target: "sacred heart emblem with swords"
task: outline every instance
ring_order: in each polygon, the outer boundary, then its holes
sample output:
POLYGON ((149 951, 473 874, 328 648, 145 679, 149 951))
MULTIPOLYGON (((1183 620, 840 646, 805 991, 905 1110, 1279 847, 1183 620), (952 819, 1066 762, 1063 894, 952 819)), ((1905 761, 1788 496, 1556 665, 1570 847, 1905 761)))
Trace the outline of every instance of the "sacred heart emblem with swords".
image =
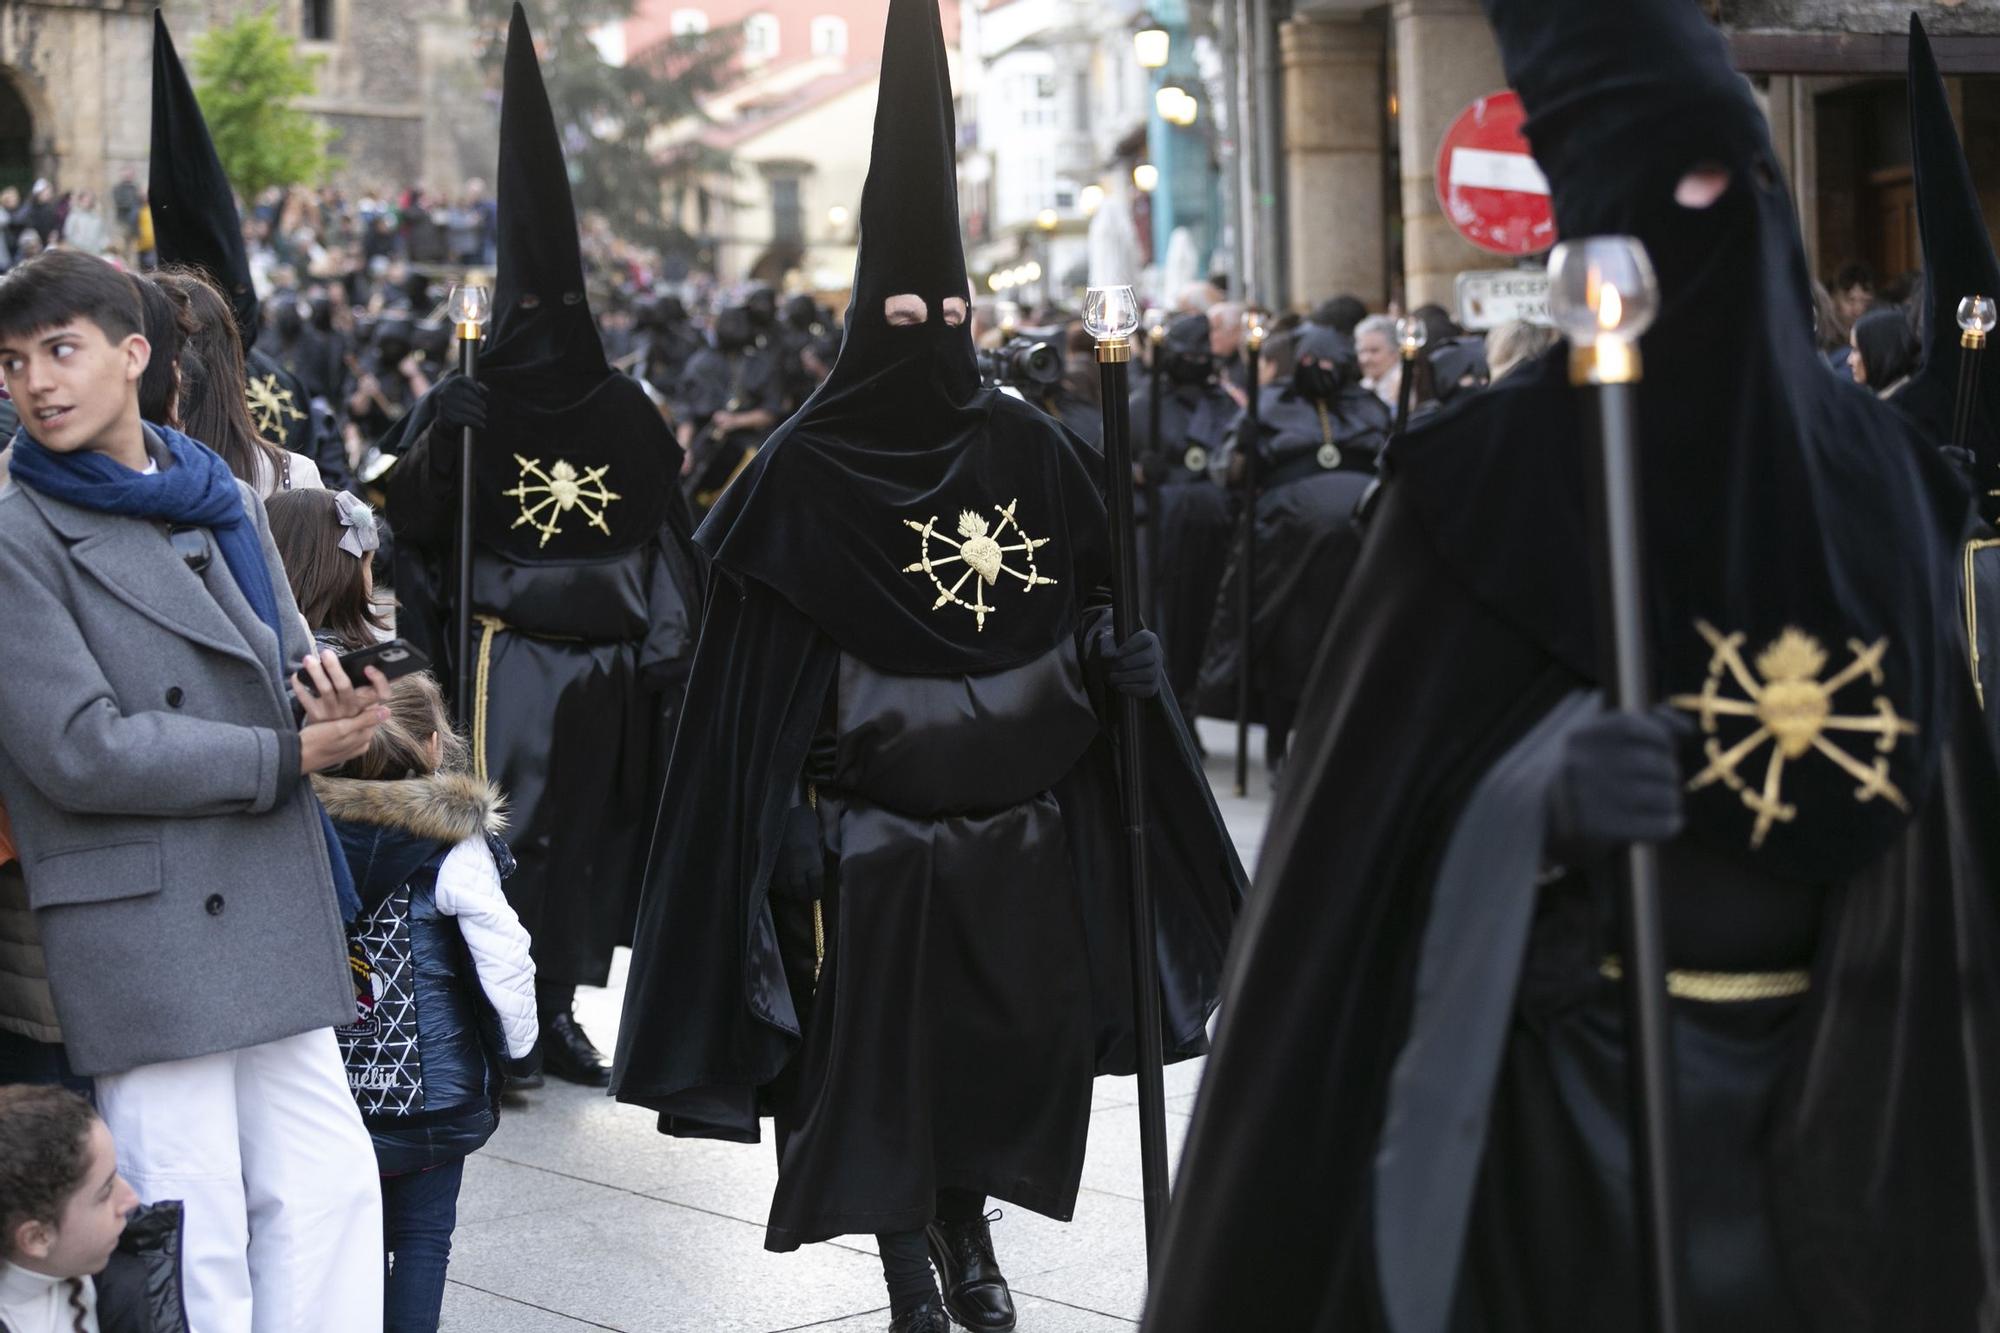
POLYGON ((1889 777, 1889 759, 1905 737, 1916 734, 1916 725, 1900 716, 1886 695, 1875 695, 1869 713, 1852 715, 1835 712, 1836 696, 1864 680, 1879 688, 1885 683, 1881 663, 1889 644, 1885 638, 1869 646, 1850 640, 1851 662, 1829 677, 1821 678, 1829 657, 1817 639, 1796 628, 1786 628, 1756 658, 1754 675, 1743 654, 1745 634, 1724 634, 1703 620, 1695 625, 1712 650, 1707 680, 1699 694, 1674 696, 1669 703, 1698 717, 1708 765, 1686 785, 1691 793, 1719 783, 1736 793, 1756 818, 1749 845, 1759 849, 1774 825, 1794 821, 1799 807, 1783 798, 1786 767, 1816 753, 1856 780, 1855 801, 1865 803, 1879 798, 1907 811, 1907 799, 1889 777), (1870 764, 1831 738, 1837 733, 1873 738, 1874 757, 1870 764), (1746 779, 1741 770, 1767 743, 1770 747, 1761 785, 1746 779), (1746 734, 1726 744, 1720 734, 1724 719, 1742 719, 1738 726, 1754 724, 1746 734))
POLYGON ((936 530, 939 520, 935 515, 924 522, 904 519, 905 525, 923 535, 919 560, 903 568, 905 573, 922 573, 928 577, 939 595, 930 610, 956 605, 974 613, 976 631, 982 631, 987 617, 996 609, 985 601, 987 591, 998 584, 1003 574, 1022 583, 1024 591, 1058 582, 1038 571, 1035 552, 1050 542, 1049 538, 1029 538, 1014 517, 1018 499, 1003 506, 996 505, 997 525, 971 510, 961 511, 957 524, 958 540, 936 530), (933 554, 934 541, 952 549, 952 554, 933 554), (1017 569, 1007 560, 1017 554, 1025 568, 1017 569), (962 592, 971 583, 970 601, 962 592), (955 563, 964 567, 955 571, 947 568, 955 563), (1019 540, 1007 542, 1009 534, 1019 540))
POLYGON ((573 511, 582 517, 585 523, 607 536, 612 534, 605 515, 611 504, 623 498, 604 484, 609 466, 590 467, 580 471, 567 460, 557 460, 552 467, 545 468, 541 460, 514 455, 521 472, 518 484, 501 495, 519 501, 519 513, 512 527, 528 526, 540 533, 540 546, 562 533, 562 520, 573 511))

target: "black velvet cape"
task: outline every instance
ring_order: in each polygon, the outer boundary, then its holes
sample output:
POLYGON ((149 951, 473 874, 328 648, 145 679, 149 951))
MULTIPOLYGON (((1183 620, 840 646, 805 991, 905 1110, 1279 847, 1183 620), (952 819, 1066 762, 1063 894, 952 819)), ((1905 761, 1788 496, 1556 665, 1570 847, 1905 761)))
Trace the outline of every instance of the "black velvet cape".
MULTIPOLYGON (((654 1109, 666 1134, 755 1142, 766 1091, 799 1045, 799 1026, 781 960, 768 897, 782 830, 840 653, 834 639, 761 583, 719 572, 711 577, 710 600, 655 834, 627 985, 612 1087, 618 1100, 654 1109)), ((1224 954, 1245 883, 1185 724, 1164 694, 1144 708, 1149 763, 1149 865, 1158 910, 1158 953, 1167 1052, 1174 1061, 1203 1053, 1224 954)), ((1057 789, 1079 889, 1084 893, 1099 1074, 1133 1072, 1127 892, 1116 863, 1121 839, 1112 741, 1107 732, 1057 789)))
MULTIPOLYGON (((1219 1032, 1177 1180, 1166 1250, 1149 1303, 1146 1333, 1212 1333, 1252 1311, 1270 1326, 1355 1333, 1389 1327, 1380 1307, 1373 1233, 1373 1175, 1390 1077, 1409 1027, 1420 947, 1437 865, 1472 787, 1540 718, 1587 681, 1483 605, 1444 564, 1405 492, 1390 484, 1314 681, 1229 969, 1219 1032)), ((1806 1011, 1793 1047, 1769 1156, 1788 1281, 1818 1333, 1860 1333, 1885 1327, 1968 1328, 1999 1254, 1991 1220, 1997 1180, 1986 1119, 2000 1094, 2000 929, 1992 889, 2000 870, 2000 778, 1984 742, 1965 720, 1970 685, 1954 677, 1952 730, 1927 798, 1887 854, 1831 885, 1806 1011)), ((1545 1243, 1572 1235, 1582 1218, 1550 1217, 1545 1243)), ((1456 1255, 1437 1254, 1438 1281, 1456 1269, 1456 1255)))
MULTIPOLYGON (((1627 232, 1645 240, 1660 278, 1662 312, 1644 340, 1639 409, 1647 606, 1662 694, 1701 689, 1715 653, 1691 628, 1700 619, 1745 637, 1749 656, 1794 627, 1826 645, 1828 673, 1879 640, 1887 643, 1873 686, 1838 696, 1836 712, 1888 699, 1917 729, 1884 758, 1903 801, 1857 801, 1857 784, 1832 763, 1787 769, 1785 794, 1800 812, 1755 846, 1747 803, 1719 784, 1689 796, 1687 839, 1763 881, 1813 885, 1825 895, 1812 976, 1763 1148, 1787 1287, 1814 1331, 1987 1327, 2000 1264, 1988 1128, 2000 1051, 1994 1004, 2000 973, 1994 759, 1973 721, 1951 604, 1966 499, 1925 442, 1878 400, 1834 380, 1813 355, 1803 255, 1762 116, 1700 9, 1679 0, 1485 0, 1566 236, 1627 232), (1675 202, 1681 177, 1712 165, 1728 172, 1730 188, 1706 210, 1675 202)), ((1279 1328, 1382 1329, 1370 1194, 1389 1077, 1404 1042, 1437 863, 1479 778, 1562 699, 1598 681, 1589 535, 1590 435, 1558 349, 1537 366, 1445 410, 1397 443, 1375 523, 1324 645, 1229 973, 1222 1028, 1198 1104, 1146 1327, 1152 1333, 1228 1328, 1245 1309, 1279 1328)), ((1589 1219, 1552 1214, 1530 1241, 1560 1255, 1589 1219)), ((1705 761, 1698 736, 1685 757, 1692 778, 1705 761)), ((1448 1281, 1457 1256, 1438 1255, 1437 1280, 1448 1281)))

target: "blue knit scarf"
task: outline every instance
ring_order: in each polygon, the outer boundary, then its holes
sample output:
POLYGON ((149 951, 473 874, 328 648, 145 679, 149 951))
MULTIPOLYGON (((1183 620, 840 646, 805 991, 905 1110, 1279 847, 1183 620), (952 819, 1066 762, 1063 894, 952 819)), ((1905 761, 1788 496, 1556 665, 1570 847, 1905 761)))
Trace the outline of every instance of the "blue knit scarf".
MULTIPOLYGON (((208 529, 212 533, 226 565, 249 605, 283 646, 285 636, 279 621, 278 602, 260 541, 233 474, 220 456, 203 444, 170 428, 149 424, 144 428, 164 442, 174 465, 152 475, 138 473, 98 452, 57 453, 44 448, 22 427, 12 439, 11 479, 46 495, 90 511, 208 529)), ((308 788, 304 795, 319 813, 325 835, 329 861, 343 920, 352 921, 359 913, 360 901, 331 822, 308 788)))

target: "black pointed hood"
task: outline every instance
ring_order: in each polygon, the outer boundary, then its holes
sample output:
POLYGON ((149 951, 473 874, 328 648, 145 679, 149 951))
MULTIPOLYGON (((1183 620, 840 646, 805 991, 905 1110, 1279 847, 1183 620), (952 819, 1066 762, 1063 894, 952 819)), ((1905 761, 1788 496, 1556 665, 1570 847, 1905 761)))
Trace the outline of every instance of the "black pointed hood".
MULTIPOLYGON (((1884 700, 1916 730, 1854 760, 1868 770, 1880 757, 1893 792, 1858 797, 1855 775, 1819 752, 1784 766, 1782 810, 1759 818, 1761 768, 1712 770, 1710 745, 1745 746, 1755 726, 1717 716, 1685 749, 1690 829, 1711 847, 1787 879, 1824 880, 1880 855, 1928 789, 1951 714, 1952 542, 1967 517, 1963 489, 1902 415, 1828 369, 1813 340, 1811 287, 1797 222, 1761 110, 1716 27, 1688 0, 1484 0, 1508 74, 1529 115, 1524 131, 1547 178, 1560 235, 1631 234, 1645 243, 1659 280, 1659 315, 1642 340, 1644 378, 1637 388, 1647 606, 1657 684, 1662 697, 1735 690, 1702 626, 1737 640, 1745 673, 1802 670, 1832 680, 1860 650, 1881 643, 1884 656, 1864 687, 1844 682, 1834 711, 1867 714, 1884 700), (1690 188, 1715 173, 1727 186, 1709 201, 1690 188)), ((1600 678, 1590 531, 1590 397, 1568 386, 1564 357, 1550 356, 1535 375, 1513 376, 1416 426, 1392 450, 1399 481, 1441 552, 1478 596, 1588 681, 1600 678)))
POLYGON ((259 310, 234 194, 221 165, 199 105, 161 12, 155 9, 149 201, 160 264, 189 266, 207 274, 230 301, 246 348, 255 340, 259 322, 259 310))
POLYGON ((1103 507, 1079 441, 1041 412, 980 383, 969 324, 969 287, 959 231, 952 94, 936 0, 890 0, 870 166, 860 205, 860 243, 843 344, 828 378, 725 492, 696 538, 734 577, 759 579, 789 599, 843 647, 882 669, 923 674, 988 670, 1029 660, 1074 631, 1077 600, 1095 589, 1104 569, 1103 507), (1007 543, 1034 538, 1038 581, 961 582, 956 602, 918 566, 925 549, 942 558, 981 523, 1007 543), (896 296, 915 296, 924 303, 922 323, 891 326, 885 304, 896 296), (988 604, 983 614, 969 608, 981 596, 988 604))
POLYGON ((853 390, 869 391, 886 379, 921 397, 913 406, 926 415, 949 421, 976 395, 979 381, 968 319, 953 328, 941 316, 946 298, 970 301, 957 202, 955 120, 940 19, 934 0, 891 0, 887 21, 870 166, 862 194, 857 262, 843 348, 825 389, 818 396, 821 419, 852 416, 856 406, 843 401, 853 390), (892 328, 882 315, 889 297, 911 293, 926 302, 927 320, 919 327, 892 328))
POLYGON ((513 7, 505 60, 497 181, 497 272, 494 296, 494 319, 485 345, 485 362, 494 368, 596 374, 609 369, 587 301, 577 219, 561 140, 522 6, 513 7))
MULTIPOLYGON (((657 540, 664 522, 678 540, 692 535, 678 485, 682 451, 639 382, 608 365, 585 296, 578 229, 559 137, 522 8, 515 4, 506 55, 498 179, 498 271, 493 298, 494 315, 476 373, 489 396, 488 425, 477 435, 476 524, 480 545, 522 565, 599 561, 631 552, 657 540)), ((385 452, 399 453, 435 423, 436 387, 382 441, 385 452)))
MULTIPOLYGON (((1908 84, 1914 181, 1925 271, 1921 369, 1893 400, 1921 424, 1938 444, 1949 443, 1960 362, 1957 306, 1963 297, 1976 294, 2000 298, 2000 269, 1950 107, 1945 87, 1921 20, 1913 13, 1910 20, 1908 84)), ((2000 376, 1989 366, 1981 377, 1967 444, 1976 456, 1980 495, 2000 487, 2000 376)))

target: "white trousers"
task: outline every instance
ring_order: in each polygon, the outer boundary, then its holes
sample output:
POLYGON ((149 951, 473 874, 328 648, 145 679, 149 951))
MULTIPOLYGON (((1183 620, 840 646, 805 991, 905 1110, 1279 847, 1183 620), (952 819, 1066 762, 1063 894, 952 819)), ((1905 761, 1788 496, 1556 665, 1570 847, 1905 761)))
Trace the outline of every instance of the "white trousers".
POLYGON ((98 1107, 115 1140, 121 1172, 144 1202, 179 1199, 185 1204, 184 1292, 192 1333, 365 1333, 382 1328, 384 1259, 379 1181, 373 1147, 349 1090, 333 1030, 323 1029, 250 1048, 144 1067, 96 1080, 98 1107))

